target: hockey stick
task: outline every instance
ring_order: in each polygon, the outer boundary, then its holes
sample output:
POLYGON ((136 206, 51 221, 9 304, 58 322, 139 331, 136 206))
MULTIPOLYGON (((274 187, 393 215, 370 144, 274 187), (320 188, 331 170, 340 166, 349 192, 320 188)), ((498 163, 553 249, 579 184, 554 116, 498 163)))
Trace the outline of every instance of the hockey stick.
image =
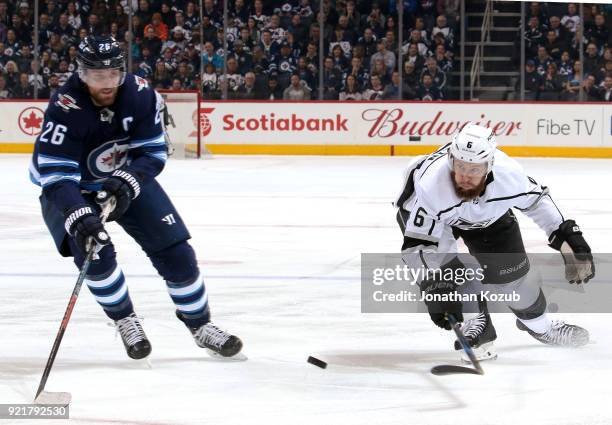
POLYGON ((447 314, 446 316, 462 347, 474 367, 473 369, 468 367, 452 365, 441 365, 435 366, 431 369, 431 373, 439 376, 453 374, 472 374, 483 375, 484 371, 481 366, 473 351, 461 330, 460 325, 452 314, 447 314))
MULTIPOLYGON (((71 400, 71 394, 68 392, 54 392, 44 391, 45 386, 65 332, 84 280, 90 264, 94 256, 96 246, 92 246, 87 253, 65 312, 49 356, 37 390, 34 402, 38 404, 49 404, 68 405, 71 400)), ((114 197, 111 197, 108 202, 102 205, 102 210, 100 216, 103 225, 106 221, 108 216, 115 207, 115 202, 114 197)))

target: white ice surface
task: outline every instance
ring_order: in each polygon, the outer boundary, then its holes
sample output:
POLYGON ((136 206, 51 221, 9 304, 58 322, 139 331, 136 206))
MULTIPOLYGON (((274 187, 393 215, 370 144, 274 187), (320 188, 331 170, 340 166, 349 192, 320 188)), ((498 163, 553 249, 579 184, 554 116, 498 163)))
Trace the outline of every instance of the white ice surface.
MULTIPOLYGON (((435 377, 428 372, 433 365, 458 362, 451 333, 438 330, 427 317, 412 315, 368 315, 360 313, 359 255, 364 252, 396 252, 402 243, 390 203, 401 186, 406 157, 217 157, 209 161, 171 161, 160 178, 189 227, 209 294, 215 322, 243 338, 248 362, 222 363, 212 360, 195 345, 184 326, 176 320, 165 286, 137 245, 113 225, 108 226, 138 314, 145 316, 144 326, 153 346, 152 368, 129 359, 104 314, 87 289, 82 290, 46 389, 72 392, 71 424, 163 425, 168 424, 311 424, 514 424, 612 424, 610 381, 612 377, 610 315, 580 315, 566 318, 589 329, 594 342, 579 350, 556 349, 541 345, 516 329, 511 315, 496 315, 498 361, 483 364, 487 375, 435 377), (326 371, 305 363, 308 355, 314 355, 330 363, 326 371)), ((77 274, 70 260, 59 257, 43 223, 37 198, 39 191, 27 178, 28 155, 1 156, 0 162, 0 403, 31 402, 77 274)), ((577 219, 594 251, 610 252, 612 160, 526 159, 520 160, 531 175, 551 188, 552 195, 567 216, 577 219)), ((548 252, 544 234, 527 219, 521 219, 527 250, 548 252)), ((13 421, 17 424, 59 424, 65 421, 13 421)))

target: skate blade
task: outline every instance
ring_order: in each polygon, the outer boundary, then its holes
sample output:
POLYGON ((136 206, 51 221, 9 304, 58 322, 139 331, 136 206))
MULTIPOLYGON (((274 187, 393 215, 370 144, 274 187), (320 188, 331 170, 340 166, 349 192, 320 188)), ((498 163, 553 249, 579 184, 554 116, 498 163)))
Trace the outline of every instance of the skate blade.
POLYGON ((57 405, 66 406, 70 404, 72 398, 71 393, 67 392, 54 392, 42 391, 36 398, 34 401, 36 404, 45 405, 57 405))
POLYGON ((239 362, 248 360, 248 357, 242 353, 241 352, 231 357, 227 357, 223 356, 216 352, 207 348, 205 348, 205 350, 210 357, 215 359, 216 360, 226 362, 239 362))
MULTIPOLYGON (((478 347, 472 347, 472 350, 478 361, 482 361, 495 360, 498 356, 493 342, 482 344, 482 345, 478 347)), ((462 351, 461 355, 461 359, 463 363, 467 364, 471 364, 469 357, 462 351)))

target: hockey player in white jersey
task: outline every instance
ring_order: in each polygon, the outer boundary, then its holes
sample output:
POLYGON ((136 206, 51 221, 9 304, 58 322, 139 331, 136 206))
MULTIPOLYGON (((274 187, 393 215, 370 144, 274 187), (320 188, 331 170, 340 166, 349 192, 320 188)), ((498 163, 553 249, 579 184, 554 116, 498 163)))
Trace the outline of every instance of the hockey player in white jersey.
MULTIPOLYGON (((457 253, 456 238, 462 238, 472 255, 480 264, 487 263, 488 268, 483 282, 487 288, 502 292, 518 291, 521 295, 520 301, 507 303, 517 317, 516 324, 519 329, 525 331, 542 343, 565 346, 581 346, 588 342, 589 332, 580 327, 551 319, 546 312, 546 301, 540 288, 525 284, 529 266, 518 223, 511 209, 517 209, 531 218, 548 236, 549 246, 561 252, 566 265, 566 276, 570 283, 587 283, 594 275, 595 271, 590 248, 575 221, 565 218, 554 203, 547 188, 526 175, 518 163, 496 148, 495 138, 491 129, 469 123, 454 136, 451 142, 430 155, 418 158, 408 169, 405 185, 395 205, 399 208, 397 217, 404 236, 402 251, 405 258, 409 256, 427 269, 465 267, 453 253, 457 253), (503 264, 496 264, 495 258, 501 258, 503 264)), ((479 302, 479 313, 462 324, 463 331, 480 360, 497 357, 493 345, 496 334, 485 302, 479 302)), ((460 301, 427 302, 428 310, 434 323, 441 328, 452 329, 446 314, 452 314, 463 323, 462 305, 460 301)), ((421 283, 421 291, 442 294, 457 290, 455 283, 426 280, 421 283)), ((460 345, 456 342, 455 349, 460 350, 460 345)))

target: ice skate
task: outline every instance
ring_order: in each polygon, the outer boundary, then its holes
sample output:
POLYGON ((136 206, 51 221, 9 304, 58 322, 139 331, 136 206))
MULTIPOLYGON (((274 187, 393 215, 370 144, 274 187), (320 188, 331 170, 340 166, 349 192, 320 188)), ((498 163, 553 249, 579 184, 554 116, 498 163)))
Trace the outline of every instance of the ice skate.
POLYGON ((142 359, 148 356, 151 352, 151 346, 142 327, 139 319, 134 312, 128 316, 114 322, 117 330, 124 344, 128 356, 133 359, 142 359))
POLYGON ((589 341, 589 332, 584 328, 574 325, 567 324, 562 321, 553 320, 549 330, 540 334, 535 332, 530 329, 517 318, 516 324, 519 329, 528 333, 537 340, 545 344, 550 345, 570 347, 578 347, 586 345, 589 341))
MULTIPOLYGON (((493 360, 497 358, 497 354, 494 346, 494 342, 497 337, 495 329, 488 313, 479 313, 476 317, 466 320, 463 324, 461 328, 476 357, 480 361, 489 360, 493 360)), ((455 341, 454 346, 455 350, 462 350, 461 355, 463 363, 472 363, 463 350, 459 341, 455 341)))

